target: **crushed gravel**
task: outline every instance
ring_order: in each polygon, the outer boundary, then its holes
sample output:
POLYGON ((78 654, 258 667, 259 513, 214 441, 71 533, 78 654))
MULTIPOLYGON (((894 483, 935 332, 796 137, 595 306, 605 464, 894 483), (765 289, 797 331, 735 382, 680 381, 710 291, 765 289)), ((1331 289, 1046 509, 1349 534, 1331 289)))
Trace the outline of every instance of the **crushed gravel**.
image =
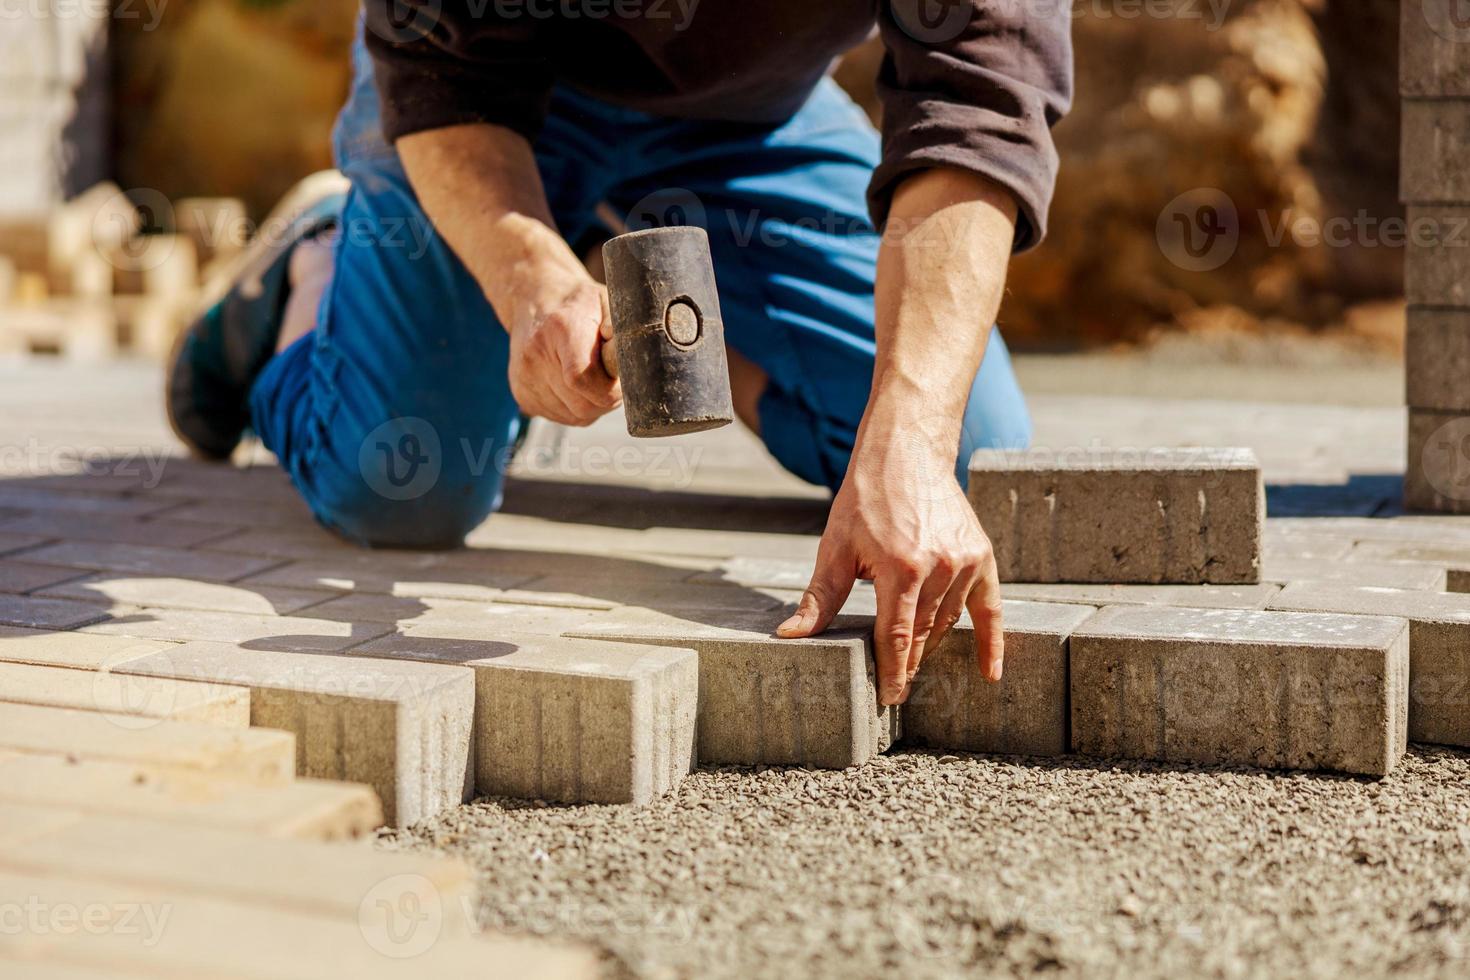
POLYGON ((721 767, 697 771, 671 797, 646 807, 562 806, 487 798, 378 841, 386 849, 435 849, 460 856, 476 867, 482 892, 479 920, 485 928, 589 940, 606 951, 610 976, 870 976, 902 970, 905 977, 1057 972, 1133 976, 1374 976, 1391 972, 1460 978, 1470 973, 1470 753, 1417 747, 1386 781, 1321 775, 1067 759, 1036 761, 898 751, 854 771, 721 767))

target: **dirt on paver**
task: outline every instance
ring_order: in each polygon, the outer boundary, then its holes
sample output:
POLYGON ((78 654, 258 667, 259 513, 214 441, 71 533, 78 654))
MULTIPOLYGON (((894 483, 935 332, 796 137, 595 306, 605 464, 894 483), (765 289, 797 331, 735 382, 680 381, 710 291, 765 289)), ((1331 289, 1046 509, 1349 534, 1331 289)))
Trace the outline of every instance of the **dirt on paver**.
POLYGON ((686 780, 676 795, 646 807, 563 806, 486 799, 378 842, 389 849, 442 849, 474 864, 483 890, 478 918, 483 927, 590 940, 608 952, 609 973, 639 976, 872 976, 902 970, 905 977, 1051 973, 1131 976, 1364 976, 1393 972, 1460 977, 1470 973, 1470 754, 1417 746, 1387 780, 1070 758, 1033 761, 901 751, 851 771, 727 767, 703 769, 686 780))

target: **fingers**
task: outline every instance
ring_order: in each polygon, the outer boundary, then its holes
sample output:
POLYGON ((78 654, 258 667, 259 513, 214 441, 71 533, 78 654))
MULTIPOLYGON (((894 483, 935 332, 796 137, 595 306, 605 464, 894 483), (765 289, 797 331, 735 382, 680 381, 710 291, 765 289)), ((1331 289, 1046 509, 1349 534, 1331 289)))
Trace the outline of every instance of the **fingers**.
POLYGON ((932 570, 919 592, 912 632, 913 638, 904 668, 905 691, 901 700, 906 699, 908 685, 913 679, 928 648, 928 641, 937 624, 937 619, 941 604, 948 596, 954 585, 954 576, 951 570, 941 566, 932 570))
POLYGON ((981 673, 992 682, 999 682, 1003 673, 1004 651, 1004 633, 1001 598, 996 567, 993 556, 987 556, 982 577, 968 595, 965 603, 973 621, 977 656, 981 673))
POLYGON ((826 629, 847 600, 856 578, 855 568, 850 558, 827 544, 828 539, 824 535, 813 576, 799 603, 797 611, 777 628, 777 636, 784 638, 797 638, 811 636, 826 629))
POLYGON ((875 581, 878 604, 874 635, 880 705, 900 704, 907 684, 907 670, 910 654, 914 646, 914 631, 921 591, 925 581, 918 570, 910 566, 894 565, 882 573, 875 581))
POLYGON ((937 648, 948 633, 960 619, 965 609, 965 601, 979 582, 979 575, 962 575, 955 579, 939 604, 934 620, 933 626, 923 647, 922 656, 927 656, 937 648))

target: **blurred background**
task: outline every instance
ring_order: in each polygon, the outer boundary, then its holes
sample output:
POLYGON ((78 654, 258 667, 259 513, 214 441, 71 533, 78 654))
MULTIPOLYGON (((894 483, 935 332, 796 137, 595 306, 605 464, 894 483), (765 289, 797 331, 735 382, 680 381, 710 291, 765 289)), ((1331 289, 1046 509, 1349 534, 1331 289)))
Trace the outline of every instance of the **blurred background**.
MULTIPOLYGON (((1401 356, 1403 212, 1397 201, 1398 110, 1397 83, 1398 5, 1394 0, 1076 0, 1077 100, 1057 135, 1064 163, 1048 242, 1015 262, 1002 323, 1014 348, 1036 352, 1144 348, 1194 364, 1201 355, 1290 366, 1392 359, 1401 356)), ((358 0, 111 0, 39 0, 28 0, 0 14, 0 154, 0 252, 10 260, 0 271, 0 349, 66 353, 68 342, 44 313, 74 311, 74 300, 111 294, 117 342, 109 347, 99 325, 78 356, 130 350, 159 357, 188 307, 184 284, 208 276, 250 231, 299 177, 331 165, 329 131, 348 82, 347 54, 358 0), (55 220, 56 206, 103 182, 125 189, 148 237, 119 234, 113 275, 69 266, 76 247, 55 220)), ((838 80, 876 117, 873 79, 882 50, 870 41, 836 68, 838 80)), ((96 226, 106 198, 98 189, 84 214, 96 226)))

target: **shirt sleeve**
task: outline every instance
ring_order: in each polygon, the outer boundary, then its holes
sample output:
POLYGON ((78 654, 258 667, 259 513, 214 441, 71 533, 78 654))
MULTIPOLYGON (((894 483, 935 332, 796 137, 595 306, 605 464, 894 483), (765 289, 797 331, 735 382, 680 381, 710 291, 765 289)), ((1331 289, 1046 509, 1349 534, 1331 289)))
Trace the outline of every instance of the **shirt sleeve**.
POLYGON ((1059 159, 1050 132, 1070 106, 1072 94, 1071 4, 1007 0, 879 0, 879 25, 886 52, 877 83, 883 107, 883 154, 869 189, 870 212, 880 228, 886 220, 894 189, 908 173, 937 166, 957 167, 993 179, 1013 192, 1019 212, 1014 248, 1018 253, 1036 245, 1045 234, 1047 212, 1055 186, 1059 159))
POLYGON ((521 5, 504 12, 497 4, 480 4, 470 0, 364 0, 365 41, 374 63, 375 79, 380 95, 384 135, 390 143, 412 133, 466 123, 488 123, 505 126, 532 140, 538 134, 547 112, 554 75, 538 37, 537 22, 521 5))

